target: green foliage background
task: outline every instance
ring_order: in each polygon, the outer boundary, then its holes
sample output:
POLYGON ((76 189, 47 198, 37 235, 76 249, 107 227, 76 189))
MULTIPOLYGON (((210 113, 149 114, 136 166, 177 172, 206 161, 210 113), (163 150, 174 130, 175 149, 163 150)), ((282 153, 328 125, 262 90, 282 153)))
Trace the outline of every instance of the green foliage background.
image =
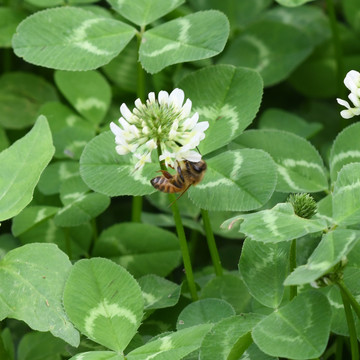
POLYGON ((250 360, 330 358, 335 352, 344 358, 359 359, 360 317, 359 254, 360 190, 360 126, 356 119, 342 120, 335 98, 347 96, 343 80, 349 70, 360 70, 360 2, 356 0, 135 0, 0 0, 0 360, 92 360, 199 359, 250 360), (178 217, 172 217, 168 197, 153 188, 150 183, 160 165, 152 162, 136 173, 131 155, 118 156, 109 123, 120 118, 119 106, 125 102, 131 110, 136 98, 145 99, 147 92, 171 91, 178 86, 192 102, 192 110, 210 125, 198 149, 209 166, 204 179, 176 202, 186 231, 182 237, 178 217), (317 214, 310 219, 301 218, 286 200, 290 193, 310 193, 317 203, 317 214), (184 239, 189 248, 188 260, 184 251, 184 239))

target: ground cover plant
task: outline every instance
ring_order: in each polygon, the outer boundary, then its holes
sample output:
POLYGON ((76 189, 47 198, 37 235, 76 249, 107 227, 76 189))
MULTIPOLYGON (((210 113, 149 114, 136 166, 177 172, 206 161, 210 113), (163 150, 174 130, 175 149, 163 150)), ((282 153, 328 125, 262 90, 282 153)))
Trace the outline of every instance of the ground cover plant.
POLYGON ((0 0, 0 320, 0 360, 132 360, 359 359, 360 319, 360 123, 360 2, 356 0, 223 0, 0 0))

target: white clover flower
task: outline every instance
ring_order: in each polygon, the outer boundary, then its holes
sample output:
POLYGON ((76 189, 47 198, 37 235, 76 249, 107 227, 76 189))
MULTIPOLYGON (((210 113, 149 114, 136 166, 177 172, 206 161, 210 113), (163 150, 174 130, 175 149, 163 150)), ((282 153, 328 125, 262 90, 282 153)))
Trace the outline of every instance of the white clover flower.
POLYGON ((355 94, 356 96, 360 96, 360 73, 354 70, 350 70, 345 77, 344 82, 345 86, 351 91, 351 93, 355 94))
POLYGON ((113 122, 109 126, 115 136, 116 150, 119 155, 124 155, 131 152, 138 161, 135 166, 136 170, 142 168, 146 162, 151 162, 151 155, 154 150, 160 147, 162 155, 158 156, 160 161, 164 160, 166 166, 176 167, 176 161, 190 160, 188 161, 196 162, 201 160, 201 156, 198 152, 194 150, 205 137, 204 131, 209 127, 208 121, 198 122, 199 116, 197 112, 190 117, 192 102, 188 99, 184 102, 184 92, 180 89, 175 89, 169 94, 165 91, 160 91, 156 100, 154 92, 149 93, 148 99, 144 105, 138 98, 135 102, 135 107, 132 112, 128 108, 125 104, 121 104, 120 111, 122 115, 119 120, 119 126, 113 122))
POLYGON ((172 167, 173 159, 175 155, 174 153, 170 153, 170 152, 166 150, 159 156, 159 160, 165 162, 165 166, 168 167, 170 164, 172 167))
POLYGON ((344 80, 345 85, 351 92, 348 97, 354 106, 353 108, 347 101, 338 98, 336 99, 339 104, 346 107, 346 110, 342 110, 340 113, 341 116, 346 119, 352 118, 354 116, 360 115, 360 73, 354 70, 350 70, 347 74, 344 80))

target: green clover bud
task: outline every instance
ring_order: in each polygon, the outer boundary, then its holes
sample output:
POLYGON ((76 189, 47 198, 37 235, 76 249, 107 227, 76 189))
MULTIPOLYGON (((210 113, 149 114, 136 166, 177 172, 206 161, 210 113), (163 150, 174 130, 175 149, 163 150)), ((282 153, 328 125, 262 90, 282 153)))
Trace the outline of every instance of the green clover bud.
POLYGON ((291 203, 294 209, 295 214, 300 217, 307 219, 310 219, 316 213, 317 209, 317 204, 315 200, 314 200, 312 196, 306 193, 300 193, 298 194, 292 194, 288 197, 287 202, 291 203))

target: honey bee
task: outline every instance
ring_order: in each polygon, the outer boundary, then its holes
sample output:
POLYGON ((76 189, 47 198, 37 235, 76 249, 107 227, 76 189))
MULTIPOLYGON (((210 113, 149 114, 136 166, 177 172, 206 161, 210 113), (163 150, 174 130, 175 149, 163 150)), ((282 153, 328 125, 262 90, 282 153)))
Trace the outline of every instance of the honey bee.
POLYGON ((203 159, 198 162, 193 162, 186 160, 178 162, 176 175, 172 175, 168 172, 164 170, 159 170, 163 174, 154 178, 151 181, 152 186, 156 189, 163 192, 168 193, 177 193, 181 192, 179 198, 188 190, 191 185, 197 185, 204 177, 207 166, 206 162, 203 159))

